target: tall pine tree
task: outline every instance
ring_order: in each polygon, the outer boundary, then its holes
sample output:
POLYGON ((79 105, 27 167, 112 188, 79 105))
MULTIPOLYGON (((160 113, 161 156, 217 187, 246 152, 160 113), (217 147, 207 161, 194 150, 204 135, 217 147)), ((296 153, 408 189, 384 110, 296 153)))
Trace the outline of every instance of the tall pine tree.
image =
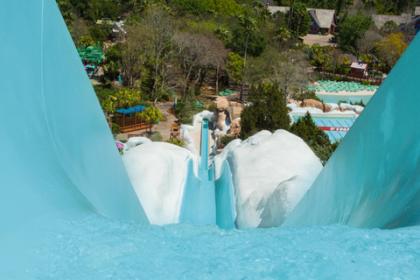
POLYGON ((259 131, 264 130, 274 131, 278 129, 283 129, 288 130, 290 127, 290 119, 288 114, 288 110, 286 106, 286 101, 285 94, 280 89, 278 85, 269 83, 262 83, 251 88, 248 100, 250 105, 245 108, 241 116, 241 138, 244 139, 254 134, 259 131))

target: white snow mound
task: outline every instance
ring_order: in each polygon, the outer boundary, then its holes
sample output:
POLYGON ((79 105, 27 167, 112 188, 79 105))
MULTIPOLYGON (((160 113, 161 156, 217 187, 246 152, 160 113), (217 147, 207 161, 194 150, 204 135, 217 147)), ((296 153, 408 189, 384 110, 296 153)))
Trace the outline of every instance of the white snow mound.
POLYGON ((225 148, 224 152, 216 157, 216 177, 219 173, 221 163, 226 159, 230 164, 235 188, 237 211, 237 224, 238 228, 261 227, 269 227, 281 225, 312 184, 322 168, 321 162, 302 139, 284 130, 278 130, 273 134, 267 131, 262 131, 242 142, 238 140, 233 141, 225 148))
POLYGON ((186 176, 188 171, 188 162, 192 159, 192 155, 188 150, 168 143, 154 142, 146 142, 141 145, 133 147, 125 152, 123 156, 123 161, 132 184, 150 222, 159 225, 179 223, 179 215, 186 176))

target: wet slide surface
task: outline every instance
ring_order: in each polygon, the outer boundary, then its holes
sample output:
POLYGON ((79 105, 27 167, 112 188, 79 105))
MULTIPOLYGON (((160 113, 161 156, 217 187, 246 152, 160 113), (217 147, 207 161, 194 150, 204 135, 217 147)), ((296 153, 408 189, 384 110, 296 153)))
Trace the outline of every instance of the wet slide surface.
POLYGON ((0 117, 1 131, 0 144, 2 151, 0 158, 0 264, 0 275, 17 274, 23 273, 26 261, 25 254, 44 232, 55 227, 56 222, 69 219, 78 219, 95 212, 108 217, 147 223, 144 213, 133 191, 95 95, 55 1, 50 0, 40 1, 12 0, 14 1, 1 1, 0 24, 7 27, 0 30, 0 35, 2 39, 0 57, 0 117))
MULTIPOLYGON (((420 81, 417 76, 420 70, 418 37, 353 128, 314 185, 283 228, 225 231, 213 226, 180 225, 164 227, 149 226, 138 200, 131 187, 103 115, 54 0, 32 1, 3 1, 0 16, 2 44, 0 76, 0 113, 2 154, 0 158, 0 278, 11 279, 200 279, 274 279, 285 278, 306 279, 310 278, 335 279, 419 279, 420 253, 420 226, 383 230, 356 229, 338 225, 322 226, 318 224, 343 224, 367 227, 399 227, 419 224, 419 130, 412 126, 419 122, 416 107, 419 103, 420 81)), ((201 215, 203 224, 218 222, 226 211, 218 212, 214 209, 201 215)), ((213 193, 206 196, 208 205, 218 204, 218 196, 213 193)), ((207 174, 202 182, 212 184, 206 191, 215 191, 213 178, 207 174)), ((228 176, 216 179, 222 186, 231 184, 228 176)), ((189 172, 192 186, 198 186, 194 172, 189 172)))

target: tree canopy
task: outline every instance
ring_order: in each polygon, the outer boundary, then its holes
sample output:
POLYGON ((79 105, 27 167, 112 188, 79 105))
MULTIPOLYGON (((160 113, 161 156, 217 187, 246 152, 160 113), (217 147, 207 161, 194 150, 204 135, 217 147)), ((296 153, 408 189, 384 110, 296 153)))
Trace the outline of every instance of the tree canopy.
POLYGON ((279 86, 275 84, 266 83, 262 83, 252 87, 250 92, 249 101, 250 105, 245 108, 241 115, 241 133, 240 137, 244 139, 252 135, 261 130, 265 130, 274 131, 280 129, 284 129, 288 130, 290 126, 290 119, 288 115, 288 110, 286 106, 286 102, 284 97, 284 93, 280 90, 279 86))
POLYGON ((341 49, 355 53, 357 52, 357 42, 363 37, 365 33, 370 27, 373 23, 371 17, 359 13, 355 15, 350 15, 344 18, 344 19, 340 24, 340 28, 339 32, 337 36, 338 43, 341 49))

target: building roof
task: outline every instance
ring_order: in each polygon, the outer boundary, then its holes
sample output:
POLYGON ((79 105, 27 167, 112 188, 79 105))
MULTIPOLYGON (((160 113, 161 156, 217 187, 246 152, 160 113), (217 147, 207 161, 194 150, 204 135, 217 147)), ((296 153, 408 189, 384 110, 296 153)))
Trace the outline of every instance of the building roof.
MULTIPOLYGON (((335 24, 335 10, 327 9, 321 9, 307 8, 308 11, 313 19, 321 29, 322 28, 328 29, 333 25, 335 24)), ((287 13, 290 9, 290 7, 284 6, 270 6, 270 4, 267 8, 271 14, 274 14, 278 12, 287 13)))
POLYGON ((411 16, 408 14, 403 14, 401 15, 373 15, 372 17, 375 24, 377 28, 379 28, 383 27, 386 22, 391 21, 395 22, 398 25, 409 23, 411 20, 411 16))
POLYGON ((320 28, 323 28, 328 29, 333 25, 335 25, 335 10, 323 9, 313 9, 309 8, 308 10, 311 14, 314 19, 317 23, 320 28))
POLYGON ((368 65, 364 63, 354 62, 351 64, 351 68, 363 70, 367 70, 368 65))

